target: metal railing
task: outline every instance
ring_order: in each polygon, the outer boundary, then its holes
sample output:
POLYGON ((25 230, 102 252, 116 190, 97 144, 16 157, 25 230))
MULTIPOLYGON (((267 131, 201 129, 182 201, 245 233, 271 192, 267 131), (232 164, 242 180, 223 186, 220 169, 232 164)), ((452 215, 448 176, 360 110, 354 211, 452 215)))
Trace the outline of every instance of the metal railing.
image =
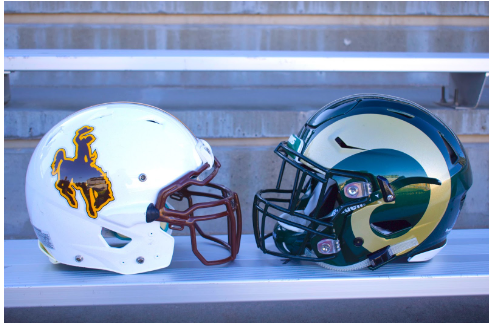
POLYGON ((190 50, 75 50, 68 49, 48 50, 18 49, 20 50, 4 50, 5 98, 10 98, 8 74, 15 71, 246 71, 349 72, 441 72, 450 73, 448 91, 449 97, 454 98, 449 103, 445 98, 445 87, 442 88, 442 96, 439 105, 464 108, 476 108, 479 102, 489 70, 489 53, 429 53, 407 52, 315 52, 293 51, 236 51, 190 50))

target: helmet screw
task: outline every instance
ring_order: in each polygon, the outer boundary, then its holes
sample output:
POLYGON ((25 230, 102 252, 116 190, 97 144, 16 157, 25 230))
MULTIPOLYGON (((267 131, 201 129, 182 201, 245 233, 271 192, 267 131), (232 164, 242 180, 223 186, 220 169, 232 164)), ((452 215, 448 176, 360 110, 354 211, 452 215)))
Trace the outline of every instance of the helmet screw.
POLYGON ((362 246, 364 242, 363 238, 362 237, 358 237, 354 239, 353 244, 358 247, 362 246))
POLYGON ((393 195, 388 195, 387 197, 387 201, 390 201, 388 202, 393 201, 394 198, 393 195))
POLYGON ((137 258, 136 261, 139 265, 140 264, 144 263, 144 258, 141 256, 137 258))
POLYGON ((323 243, 323 245, 322 243, 320 247, 321 251, 322 253, 323 251, 323 254, 327 253, 331 250, 331 246, 329 244, 325 243, 323 243))
POLYGON ((76 255, 75 258, 76 262, 82 262, 83 261, 83 257, 80 255, 76 255))
POLYGON ((359 190, 357 186, 350 186, 348 189, 348 193, 352 196, 354 197, 357 196, 359 190))
POLYGON ((138 178, 140 179, 138 180, 142 182, 146 181, 147 178, 145 174, 143 173, 141 174, 140 174, 138 178))
POLYGON ((323 239, 317 243, 317 248, 318 252, 325 255, 337 253, 340 249, 339 247, 339 243, 335 240, 329 239, 323 239))

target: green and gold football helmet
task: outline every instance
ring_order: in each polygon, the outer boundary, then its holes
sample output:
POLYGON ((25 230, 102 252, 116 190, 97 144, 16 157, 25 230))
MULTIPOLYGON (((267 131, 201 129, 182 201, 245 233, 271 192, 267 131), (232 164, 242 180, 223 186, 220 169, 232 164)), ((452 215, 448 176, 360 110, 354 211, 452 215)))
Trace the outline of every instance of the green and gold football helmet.
POLYGON ((446 244, 447 236, 454 225, 472 182, 472 173, 467 155, 460 141, 451 129, 429 111, 417 104, 401 98, 375 94, 360 94, 339 99, 325 106, 310 118, 300 132, 277 146, 275 153, 283 160, 276 188, 257 191, 253 207, 253 226, 257 245, 263 252, 285 258, 313 261, 326 268, 343 271, 366 268, 375 269, 395 259, 413 262, 430 260, 446 244), (288 179, 284 178, 285 166, 292 166, 293 176, 288 179), (276 246, 266 244, 271 236, 276 246), (287 189, 283 183, 288 180, 291 184, 287 189))

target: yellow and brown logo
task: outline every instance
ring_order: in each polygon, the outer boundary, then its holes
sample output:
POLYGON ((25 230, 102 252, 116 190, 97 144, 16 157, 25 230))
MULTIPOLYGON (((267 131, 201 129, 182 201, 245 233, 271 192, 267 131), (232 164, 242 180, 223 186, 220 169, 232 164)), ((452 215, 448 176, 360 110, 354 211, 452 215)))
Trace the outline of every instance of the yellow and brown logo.
POLYGON ((76 198, 76 190, 79 190, 85 202, 88 216, 92 218, 97 218, 97 213, 106 205, 114 199, 111 187, 111 183, 106 174, 96 163, 98 155, 96 150, 92 152, 91 145, 96 139, 94 135, 90 134, 94 129, 92 126, 84 126, 77 130, 73 142, 75 145, 75 156, 72 158, 67 158, 65 149, 61 148, 56 152, 54 159, 51 165, 52 171, 52 176, 57 175, 56 188, 67 201, 71 207, 78 208, 78 202, 76 198))

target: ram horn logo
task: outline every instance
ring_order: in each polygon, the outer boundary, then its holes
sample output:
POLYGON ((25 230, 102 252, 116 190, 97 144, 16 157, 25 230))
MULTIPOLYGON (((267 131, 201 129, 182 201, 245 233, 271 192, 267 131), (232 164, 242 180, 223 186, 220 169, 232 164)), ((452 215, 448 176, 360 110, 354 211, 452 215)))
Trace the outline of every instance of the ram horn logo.
POLYGON ((78 208, 78 202, 76 198, 76 190, 79 190, 85 202, 88 216, 92 218, 97 218, 99 211, 107 204, 114 199, 110 181, 105 172, 96 163, 98 155, 96 150, 92 152, 91 145, 96 139, 94 135, 90 134, 94 129, 92 126, 84 126, 77 130, 73 142, 75 146, 75 156, 71 158, 66 157, 66 151, 62 148, 58 149, 51 165, 53 176, 57 175, 57 180, 55 183, 55 187, 66 200, 71 207, 78 208))

